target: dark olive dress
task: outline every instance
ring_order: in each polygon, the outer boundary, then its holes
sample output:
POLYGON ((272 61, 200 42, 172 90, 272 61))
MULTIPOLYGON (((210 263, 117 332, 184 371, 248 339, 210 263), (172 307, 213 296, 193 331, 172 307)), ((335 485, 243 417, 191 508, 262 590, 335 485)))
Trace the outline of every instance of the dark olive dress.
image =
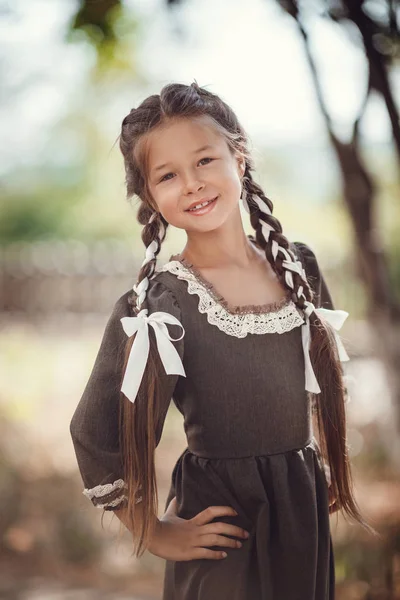
MULTIPOLYGON (((217 517, 217 521, 229 522, 249 530, 250 536, 239 549, 215 547, 228 553, 227 558, 220 560, 199 559, 186 561, 166 561, 163 600, 333 600, 335 584, 334 556, 330 531, 327 483, 312 430, 310 395, 305 390, 304 358, 301 340, 302 315, 289 296, 277 303, 260 306, 231 307, 192 265, 173 256, 150 282, 145 303, 150 312, 163 311, 173 314, 183 325, 186 335, 174 344, 184 364, 186 376, 160 374, 165 400, 162 418, 156 429, 158 444, 171 397, 183 415, 187 446, 175 465, 166 505, 176 495, 179 516, 188 520, 210 505, 229 505, 237 511, 238 517, 217 517)), ((118 447, 118 407, 121 378, 122 351, 127 339, 120 323, 120 317, 131 315, 127 292, 116 304, 107 326, 93 371, 71 422, 71 432, 86 494, 96 506, 115 511, 125 501, 121 458, 118 447)), ((316 294, 313 302, 316 307, 333 308, 332 301, 314 254, 307 245, 296 241, 291 247, 303 264, 309 281, 316 294)), ((180 337, 181 329, 176 325, 168 325, 172 337, 180 337)))

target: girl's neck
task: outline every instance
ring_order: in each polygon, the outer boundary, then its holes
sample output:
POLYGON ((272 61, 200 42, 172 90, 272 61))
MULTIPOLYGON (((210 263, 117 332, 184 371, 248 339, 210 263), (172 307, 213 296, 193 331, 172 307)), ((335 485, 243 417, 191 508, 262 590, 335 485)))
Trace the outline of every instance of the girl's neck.
POLYGON ((181 252, 180 257, 200 269, 217 269, 234 267, 239 268, 247 268, 254 264, 254 261, 265 260, 265 253, 257 245, 256 241, 251 239, 243 231, 243 235, 231 246, 222 242, 208 244, 203 239, 200 244, 195 241, 188 240, 187 244, 181 252))
POLYGON ((221 269, 233 269, 248 268, 260 259, 261 253, 265 261, 265 255, 262 250, 255 248, 255 241, 251 241, 244 230, 239 203, 222 223, 211 231, 187 231, 187 242, 181 253, 183 258, 200 269, 216 270, 221 269))

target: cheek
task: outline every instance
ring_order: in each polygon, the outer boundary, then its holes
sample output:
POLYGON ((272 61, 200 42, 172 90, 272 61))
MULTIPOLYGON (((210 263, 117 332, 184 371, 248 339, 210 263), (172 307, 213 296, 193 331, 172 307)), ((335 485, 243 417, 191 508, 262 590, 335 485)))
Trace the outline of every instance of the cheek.
POLYGON ((156 198, 158 209, 167 221, 172 224, 177 218, 179 211, 179 195, 176 190, 173 189, 174 186, 170 185, 168 190, 164 189, 156 198))
POLYGON ((231 165, 224 164, 222 169, 220 171, 220 177, 226 187, 230 188, 230 190, 236 190, 236 188, 241 189, 241 184, 239 174, 235 168, 231 165))
POLYGON ((222 185, 220 186, 220 190, 222 194, 224 194, 226 200, 230 201, 236 204, 240 197, 242 188, 240 179, 234 174, 230 173, 224 180, 222 185))

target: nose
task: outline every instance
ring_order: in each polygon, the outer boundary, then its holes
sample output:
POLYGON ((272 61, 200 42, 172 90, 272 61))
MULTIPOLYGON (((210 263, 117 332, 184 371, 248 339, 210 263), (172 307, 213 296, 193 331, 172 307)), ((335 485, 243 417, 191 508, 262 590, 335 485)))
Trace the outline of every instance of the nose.
POLYGON ((192 174, 189 174, 185 176, 184 180, 183 191, 185 195, 190 194, 195 194, 204 187, 204 183, 203 183, 199 181, 196 173, 192 174))

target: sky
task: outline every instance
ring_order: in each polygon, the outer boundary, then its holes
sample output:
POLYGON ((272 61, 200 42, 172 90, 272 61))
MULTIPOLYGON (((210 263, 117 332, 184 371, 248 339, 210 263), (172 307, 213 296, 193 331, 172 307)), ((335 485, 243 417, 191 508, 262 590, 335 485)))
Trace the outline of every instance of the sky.
MULTIPOLYGON (((274 0, 247 0, 245 6, 241 0, 217 0, 187 1, 176 13, 182 32, 182 37, 189 50, 182 50, 182 39, 171 40, 171 32, 176 29, 175 16, 167 29, 165 11, 159 9, 160 0, 142 0, 130 3, 149 21, 145 40, 140 53, 154 79, 154 89, 173 78, 185 81, 197 80, 200 85, 208 85, 209 89, 220 94, 231 104, 254 139, 263 141, 268 145, 304 142, 325 136, 323 123, 316 100, 301 37, 293 19, 283 12, 274 0)), ((334 120, 336 133, 346 140, 366 88, 366 63, 362 53, 342 28, 318 17, 314 2, 308 2, 309 12, 305 16, 305 23, 321 74, 325 97, 334 120)), ((375 98, 371 103, 361 133, 374 141, 386 141, 389 134, 389 124, 379 99, 375 98)))
MULTIPOLYGON (((195 78, 199 84, 221 95, 235 110, 254 143, 272 147, 308 144, 317 146, 324 143, 326 132, 316 101, 300 37, 292 19, 282 12, 274 0, 247 0, 245 6, 241 0, 189 0, 173 13, 167 10, 163 0, 127 0, 125 5, 138 15, 141 26, 135 61, 149 83, 145 90, 127 90, 127 98, 121 101, 135 105, 149 93, 158 92, 164 84, 171 81, 192 82, 195 78)), ((48 142, 52 128, 72 106, 84 101, 85 81, 96 57, 88 44, 66 44, 63 35, 77 3, 67 0, 0 0, 0 32, 4 59, 0 67, 5 84, 1 96, 0 126, 8 141, 7 146, 0 151, 1 170, 6 171, 12 164, 30 164, 48 142), (24 92, 20 94, 20 87, 27 82, 24 92)), ((308 2, 310 11, 304 18, 317 57, 327 101, 334 118, 336 132, 345 140, 349 134, 350 127, 366 85, 366 66, 362 55, 342 29, 316 17, 314 2, 308 2)), ((371 142, 387 142, 390 136, 389 123, 379 98, 372 98, 360 132, 371 142)), ((121 116, 121 102, 116 102, 110 123, 117 133, 121 116)), ((400 78, 397 73, 393 80, 396 96, 400 98, 400 78)))

